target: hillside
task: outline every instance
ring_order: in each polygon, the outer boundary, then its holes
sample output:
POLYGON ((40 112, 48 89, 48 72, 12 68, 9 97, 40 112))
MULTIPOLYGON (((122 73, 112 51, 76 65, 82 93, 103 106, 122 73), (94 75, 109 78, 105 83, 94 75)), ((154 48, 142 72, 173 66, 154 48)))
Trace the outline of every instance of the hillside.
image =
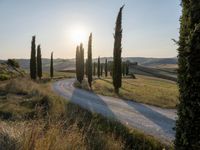
MULTIPOLYGON (((177 58, 154 58, 136 57, 127 57, 123 58, 123 61, 138 62, 138 64, 147 67, 160 68, 165 69, 165 68, 169 69, 173 68, 171 69, 177 68, 177 58)), ((56 71, 63 70, 73 70, 75 67, 75 59, 54 59, 54 67, 56 71)), ((22 69, 29 70, 29 59, 17 59, 22 69)), ((49 69, 50 59, 45 58, 45 59, 42 60, 43 66, 43 70, 45 71, 49 71, 49 69)), ((102 57, 101 60, 101 62, 105 62, 106 57, 102 57)), ((112 61, 112 57, 107 57, 108 61, 112 61)), ((94 58, 93 61, 97 62, 97 58, 94 58)), ((1 59, 0 62, 2 61, 1 59)))
MULTIPOLYGON (((138 57, 124 57, 123 60, 124 61, 136 62, 140 65, 147 67, 155 67, 155 68, 163 66, 170 66, 177 67, 177 59, 176 57, 172 58, 154 58, 138 57)), ((104 58, 101 58, 101 62, 105 62, 106 57, 102 57, 104 58)), ((108 57, 108 59, 107 57, 108 61, 112 61, 112 57, 108 57)), ((95 58, 94 61, 97 62, 97 58, 95 58)))
POLYGON ((21 69, 17 67, 11 65, 5 62, 1 62, 3 63, 0 63, 0 80, 6 80, 17 77, 21 77, 25 75, 25 72, 21 69))
MULTIPOLYGON (((72 59, 73 60, 69 59, 54 59, 54 67, 55 71, 64 70, 68 69, 69 70, 74 69, 75 65, 75 61, 72 59)), ((17 59, 17 60, 22 68, 25 70, 29 71, 30 62, 29 59, 17 59)), ((42 58, 42 63, 43 71, 49 71, 50 65, 50 59, 45 59, 47 58, 43 59, 42 58)))
POLYGON ((173 81, 177 81, 177 73, 176 69, 172 68, 161 68, 161 69, 158 67, 154 68, 150 67, 146 67, 139 65, 135 66, 131 66, 129 70, 129 73, 131 73, 135 74, 148 76, 155 77, 163 79, 165 79, 173 81))

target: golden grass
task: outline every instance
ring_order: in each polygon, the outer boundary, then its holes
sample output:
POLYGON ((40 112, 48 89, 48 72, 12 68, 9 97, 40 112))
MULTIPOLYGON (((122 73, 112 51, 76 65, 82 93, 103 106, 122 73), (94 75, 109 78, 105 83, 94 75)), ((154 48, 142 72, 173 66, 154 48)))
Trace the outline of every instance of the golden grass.
MULTIPOLYGON (((68 78, 74 78, 75 77, 75 73, 73 72, 66 72, 68 71, 64 72, 60 72, 56 71, 54 73, 54 79, 68 78)), ((50 78, 50 73, 48 72, 43 72, 43 78, 50 78)))
MULTIPOLYGON (((112 83, 112 79, 110 78, 106 78, 98 79, 94 81, 92 86, 93 90, 95 93, 109 96, 119 97, 124 99, 133 100, 137 102, 139 102, 157 106, 165 108, 175 108, 178 103, 178 98, 179 94, 177 84, 174 82, 162 79, 157 78, 138 75, 137 74, 136 79, 127 78, 123 78, 122 86, 120 89, 119 95, 118 95, 114 93, 114 89, 112 83)), ((86 85, 86 89, 88 88, 86 85)))
POLYGON ((40 117, 42 113, 44 115, 50 114, 56 116, 56 115, 60 115, 61 112, 64 112, 64 105, 63 101, 59 100, 57 100, 55 96, 50 91, 49 93, 50 88, 49 87, 50 83, 42 84, 38 84, 34 82, 27 78, 17 78, 19 79, 14 79, 9 81, 3 86, 0 87, 0 118, 3 119, 10 119, 14 120, 19 119, 32 119, 35 117, 40 117))
MULTIPOLYGON (((85 149, 85 144, 82 138, 82 134, 76 127, 72 127, 65 129, 64 130, 64 125, 60 123, 52 123, 46 124, 48 123, 43 120, 36 120, 38 121, 10 122, 1 122, 0 125, 0 138, 7 136, 7 142, 5 146, 4 144, 4 149, 18 149, 27 150, 31 149, 42 150, 47 150, 51 149, 56 150, 56 149, 60 150, 71 149, 85 149), (7 144, 10 143, 9 145, 7 144)), ((0 141, 1 147, 2 147, 4 141, 0 141)))
MULTIPOLYGON (((23 108, 37 112, 37 117, 29 118, 30 119, 25 118, 21 119, 20 117, 12 120, 0 120, 0 145, 1 149, 14 149, 27 150, 31 149, 42 150, 53 149, 57 150, 74 149, 88 150, 93 149, 111 149, 115 150, 128 149, 161 149, 164 147, 171 148, 156 140, 152 137, 139 132, 136 130, 131 130, 116 121, 107 119, 98 114, 94 114, 71 103, 64 102, 64 100, 52 93, 50 83, 42 84, 43 83, 38 84, 28 79, 18 79, 10 81, 3 89, 0 89, 2 93, 1 95, 10 94, 10 98, 4 97, 3 101, 8 104, 13 105, 7 112, 14 114, 15 110, 10 109, 16 107, 22 112, 26 112, 23 108), (47 101, 48 109, 43 109, 47 112, 44 116, 41 111, 37 106, 41 104, 45 106, 47 101), (28 104, 26 103, 21 106, 17 106, 24 100, 32 102, 37 105, 28 104)), ((0 111, 6 111, 4 109, 0 108, 0 111)), ((1 101, 3 97, 0 97, 1 101)), ((19 113, 18 115, 24 115, 19 113)))

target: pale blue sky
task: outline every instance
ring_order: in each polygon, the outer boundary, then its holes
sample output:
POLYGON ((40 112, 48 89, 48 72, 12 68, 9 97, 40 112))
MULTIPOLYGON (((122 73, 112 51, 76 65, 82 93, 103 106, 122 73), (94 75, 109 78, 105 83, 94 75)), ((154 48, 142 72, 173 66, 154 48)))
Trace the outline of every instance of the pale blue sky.
MULTIPOLYGON (((123 13, 123 47, 122 56, 145 57, 174 57, 177 55, 176 46, 171 39, 178 39, 179 27, 179 18, 181 13, 180 0, 0 0, 0 59, 15 58, 30 58, 31 36, 36 35, 37 44, 41 44, 42 52, 43 57, 49 57, 51 51, 54 51, 55 57, 58 58, 73 58, 75 55, 75 51, 76 43, 72 39, 71 31, 81 27, 88 35, 91 31, 93 34, 93 56, 112 56, 113 52, 113 36, 116 17, 120 7, 125 3, 125 7, 123 13)), ((84 46, 87 50, 87 42, 84 40, 84 46)))

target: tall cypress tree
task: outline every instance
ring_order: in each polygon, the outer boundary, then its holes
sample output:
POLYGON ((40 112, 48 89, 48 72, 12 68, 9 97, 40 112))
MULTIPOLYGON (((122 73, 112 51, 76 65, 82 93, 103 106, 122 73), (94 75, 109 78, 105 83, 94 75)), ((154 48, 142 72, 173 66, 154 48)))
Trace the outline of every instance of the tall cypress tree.
POLYGON ((88 46, 88 62, 87 66, 88 68, 88 81, 90 88, 92 85, 92 32, 89 37, 88 46))
POLYGON ((53 78, 54 74, 53 60, 53 53, 52 51, 51 56, 50 69, 50 77, 53 78))
POLYGON ((98 57, 97 72, 97 75, 99 79, 100 77, 100 57, 98 57))
POLYGON ((126 65, 126 76, 130 75, 129 74, 129 62, 127 60, 126 65))
POLYGON ((122 82, 122 78, 121 71, 122 73, 121 66, 121 61, 122 61, 121 57, 122 45, 121 47, 122 35, 122 11, 124 6, 123 5, 120 9, 117 17, 115 30, 114 39, 115 41, 114 42, 113 59, 113 73, 112 73, 114 89, 115 89, 115 93, 119 93, 119 89, 121 86, 122 82))
POLYGON ((42 76, 42 60, 41 56, 42 58, 41 53, 41 49, 39 44, 37 47, 37 74, 40 80, 42 76))
POLYGON ((176 123, 176 130, 175 149, 186 150, 195 150, 200 149, 200 0, 182 0, 182 16, 180 20, 181 21, 180 30, 178 54, 178 63, 179 67, 178 72, 178 80, 180 96, 180 102, 178 106, 178 119, 176 123))
POLYGON ((82 42, 80 45, 80 83, 82 83, 82 81, 84 78, 84 50, 82 42))
POLYGON ((37 78, 36 67, 37 63, 36 65, 36 49, 35 38, 37 37, 33 36, 32 37, 31 47, 31 51, 30 66, 30 73, 31 79, 35 79, 34 80, 37 78))
POLYGON ((81 82, 81 78, 80 75, 81 77, 80 70, 80 50, 79 46, 77 46, 76 51, 76 77, 79 82, 81 82))
POLYGON ((96 62, 94 62, 93 65, 93 76, 96 76, 96 62))
POLYGON ((103 68, 104 64, 102 62, 100 65, 101 69, 100 67, 100 75, 103 76, 103 68))
POLYGON ((107 59, 105 59, 105 77, 107 77, 108 73, 108 65, 107 67, 108 63, 107 65, 107 59))

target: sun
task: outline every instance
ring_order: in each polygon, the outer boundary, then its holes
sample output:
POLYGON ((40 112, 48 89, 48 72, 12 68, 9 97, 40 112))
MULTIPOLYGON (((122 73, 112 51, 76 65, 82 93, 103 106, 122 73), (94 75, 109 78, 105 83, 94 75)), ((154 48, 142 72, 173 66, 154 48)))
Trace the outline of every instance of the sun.
POLYGON ((71 38, 73 42, 73 43, 78 44, 83 43, 87 41, 87 32, 85 28, 81 26, 76 26, 74 27, 70 30, 71 34, 70 32, 71 36, 71 38))

